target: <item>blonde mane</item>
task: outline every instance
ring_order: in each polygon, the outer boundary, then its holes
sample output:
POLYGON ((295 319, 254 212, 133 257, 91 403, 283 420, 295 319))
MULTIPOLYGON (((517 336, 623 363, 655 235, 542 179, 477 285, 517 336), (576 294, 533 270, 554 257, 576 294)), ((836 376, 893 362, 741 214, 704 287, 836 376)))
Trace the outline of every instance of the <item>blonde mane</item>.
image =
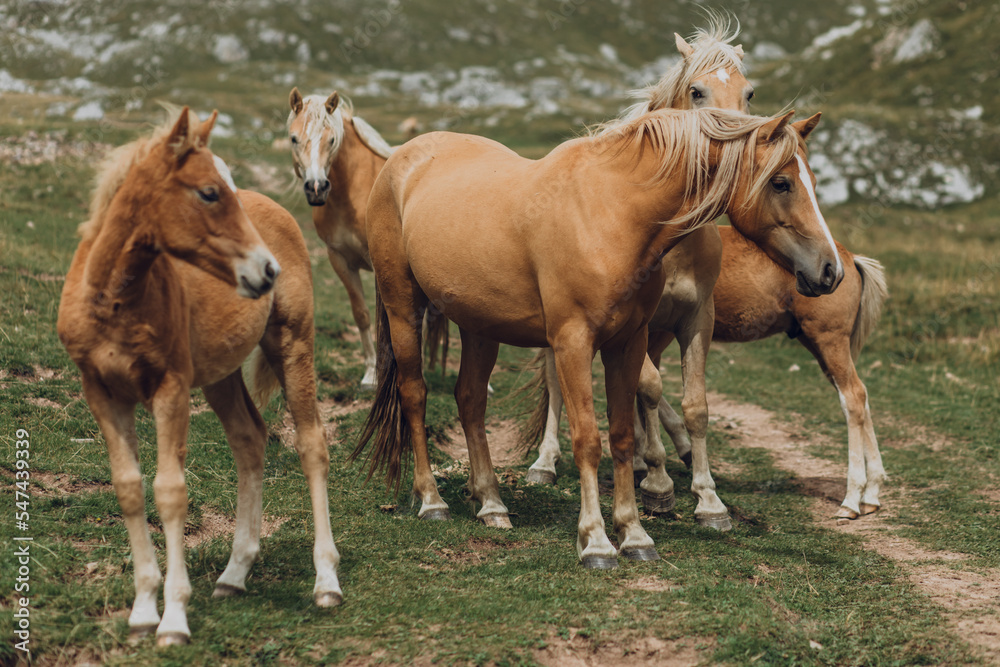
MULTIPOLYGON (((163 140, 170 132, 180 116, 182 109, 173 105, 163 104, 167 112, 167 118, 148 135, 118 147, 105 156, 99 165, 94 180, 94 186, 89 207, 88 219, 79 225, 77 232, 83 241, 93 239, 99 233, 111 203, 133 167, 147 158, 153 147, 163 140)), ((199 119, 193 111, 189 111, 189 122, 196 127, 199 119)))
POLYGON ((678 216, 668 222, 680 225, 697 220, 703 221, 687 231, 711 222, 731 206, 742 174, 747 170, 750 196, 743 206, 748 209, 756 207, 766 184, 781 167, 794 159, 802 142, 800 134, 787 123, 782 133, 772 140, 766 161, 756 169, 753 160, 760 128, 774 119, 715 108, 695 110, 665 109, 654 111, 605 131, 594 140, 619 154, 631 148, 638 156, 648 147, 656 153, 659 166, 650 179, 650 184, 661 183, 669 177, 683 178, 685 185, 684 203, 678 216), (714 173, 709 172, 709 150, 713 141, 719 143, 719 158, 714 173))
MULTIPOLYGON (((340 95, 340 100, 333 114, 326 113, 325 104, 327 98, 321 95, 310 95, 303 98, 303 130, 308 136, 316 124, 333 132, 334 139, 333 154, 339 151, 342 144, 345 130, 345 120, 350 120, 363 144, 378 155, 387 159, 394 150, 374 128, 360 117, 355 115, 352 101, 344 95, 340 95)), ((294 109, 288 116, 286 124, 289 128, 296 116, 294 109)))
POLYGON ((708 22, 707 27, 699 28, 688 41, 694 51, 690 57, 682 57, 679 62, 668 70, 657 83, 630 92, 629 97, 639 100, 624 111, 620 117, 600 124, 590 130, 591 135, 599 134, 610 131, 622 124, 631 122, 651 111, 679 106, 680 100, 687 96, 692 81, 719 69, 733 67, 745 76, 745 69, 741 57, 731 44, 740 33, 740 23, 730 15, 704 9, 708 22))

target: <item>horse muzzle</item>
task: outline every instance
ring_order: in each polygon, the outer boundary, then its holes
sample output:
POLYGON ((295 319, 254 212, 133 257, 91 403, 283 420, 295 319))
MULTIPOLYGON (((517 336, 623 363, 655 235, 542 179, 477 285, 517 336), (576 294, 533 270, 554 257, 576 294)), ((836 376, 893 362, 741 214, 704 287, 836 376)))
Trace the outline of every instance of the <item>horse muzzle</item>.
POLYGON ((304 184, 304 189, 307 201, 312 206, 317 207, 325 204, 330 193, 331 185, 329 180, 324 179, 322 180, 307 180, 304 184))
POLYGON ((825 262, 818 276, 810 277, 802 270, 796 271, 796 288, 799 293, 808 297, 816 297, 834 292, 845 277, 843 268, 831 262, 825 262))
POLYGON ((257 299, 270 292, 281 272, 281 267, 270 251, 262 246, 259 246, 237 263, 235 269, 237 284, 237 293, 240 297, 257 299))

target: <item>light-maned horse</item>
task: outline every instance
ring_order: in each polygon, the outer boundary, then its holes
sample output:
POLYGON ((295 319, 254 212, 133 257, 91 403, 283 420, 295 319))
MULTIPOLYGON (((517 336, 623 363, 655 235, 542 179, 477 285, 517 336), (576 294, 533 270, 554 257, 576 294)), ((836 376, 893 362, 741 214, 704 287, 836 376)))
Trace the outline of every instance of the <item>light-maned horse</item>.
POLYGON ((560 386, 566 401, 582 488, 577 550, 585 567, 615 567, 617 550, 607 538, 598 500, 597 469, 602 450, 593 403, 591 362, 599 349, 605 368, 610 439, 614 471, 613 525, 624 557, 642 560, 658 558, 651 539, 640 525, 633 484, 634 406, 639 375, 646 355, 647 325, 662 295, 661 257, 681 240, 685 231, 711 222, 724 211, 751 237, 762 237, 817 292, 831 292, 842 279, 834 249, 823 230, 820 213, 804 187, 785 187, 809 173, 801 131, 811 120, 789 126, 790 113, 778 118, 758 118, 717 109, 657 111, 601 136, 565 142, 539 161, 525 159, 496 142, 476 136, 439 132, 418 137, 395 151, 376 181, 368 207, 369 246, 376 275, 379 355, 377 397, 354 455, 360 456, 374 436, 370 473, 384 469, 391 484, 399 485, 404 451, 415 454, 414 493, 421 499, 420 518, 443 519, 449 516, 430 470, 424 421, 426 389, 421 370, 421 316, 430 302, 459 326, 463 345, 461 367, 455 393, 470 455, 469 491, 482 506, 477 518, 491 525, 510 526, 491 461, 485 431, 487 384, 500 344, 553 348, 560 386))
POLYGON ((316 402, 312 286, 308 253, 297 223, 287 211, 260 194, 236 190, 225 164, 206 148, 216 115, 202 123, 185 107, 175 122, 115 151, 100 170, 90 209, 62 293, 57 326, 59 337, 81 372, 84 395, 104 435, 109 452, 113 484, 123 513, 134 560, 136 596, 128 623, 135 638, 156 630, 158 645, 185 643, 191 638, 185 611, 191 591, 184 557, 184 531, 188 501, 184 474, 191 388, 200 387, 223 424, 238 470, 238 500, 233 552, 216 585, 215 597, 243 593, 247 575, 259 552, 266 427, 250 394, 265 402, 280 383, 296 425, 296 444, 310 492, 315 524, 316 605, 335 606, 343 599, 336 570, 340 559, 331 534, 327 489, 329 457, 316 402), (156 607, 161 576, 146 521, 143 483, 139 465, 134 408, 141 403, 154 415, 157 434, 157 471, 153 488, 166 542, 166 572, 162 620, 156 607), (254 351, 249 392, 240 366, 254 351))
POLYGON ((304 181, 305 197, 312 208, 312 216, 317 233, 326 246, 330 263, 347 290, 355 322, 359 330, 364 356, 365 372, 360 386, 364 389, 374 389, 376 357, 370 326, 370 314, 364 295, 360 270, 372 271, 368 248, 366 228, 366 207, 373 183, 393 150, 372 126, 354 113, 351 104, 334 91, 329 97, 314 95, 304 97, 293 87, 289 100, 291 111, 287 122, 292 148, 295 174, 304 181))
MULTIPOLYGON (((722 244, 717 226, 706 224, 688 233, 662 260, 665 280, 662 297, 649 323, 650 355, 654 361, 645 363, 640 377, 636 416, 637 449, 633 464, 645 510, 655 514, 667 513, 675 507, 673 484, 665 469, 666 456, 657 425, 661 420, 685 461, 693 467, 691 490, 697 501, 695 517, 700 524, 724 530, 732 528, 728 511, 716 492, 708 461, 706 440, 708 417, 704 375, 713 326, 712 293, 721 268, 722 244), (659 373, 659 351, 655 350, 656 342, 666 334, 677 338, 681 349, 684 395, 682 420, 662 397, 662 383, 659 373)), ((709 27, 698 31, 691 43, 675 33, 675 42, 682 59, 663 76, 658 84, 638 92, 642 100, 628 109, 620 118, 600 125, 598 132, 608 132, 648 112, 654 98, 659 108, 690 109, 713 107, 745 112, 755 92, 745 77, 742 45, 731 45, 739 32, 728 19, 712 14, 709 27)), ((543 390, 524 438, 532 444, 543 434, 538 456, 525 477, 529 483, 554 484, 557 464, 560 454, 558 435, 562 404, 552 349, 543 350, 538 384, 543 390)))
MULTIPOLYGON (((835 293, 812 298, 797 292, 795 276, 733 228, 705 227, 695 232, 663 259, 668 278, 662 303, 650 323, 649 355, 657 369, 663 351, 676 337, 680 345, 684 380, 683 421, 661 395, 661 380, 645 366, 640 385, 640 399, 645 419, 636 425, 639 435, 635 467, 639 479, 650 469, 641 484, 644 506, 655 513, 672 508, 673 487, 663 468, 665 454, 656 424, 656 413, 682 459, 694 468, 691 488, 698 501, 694 517, 704 525, 725 529, 730 523, 717 496, 703 451, 707 418, 703 379, 709 339, 724 342, 749 342, 780 333, 796 338, 815 356, 839 395, 848 427, 848 462, 847 491, 836 517, 854 518, 878 510, 880 485, 886 478, 873 426, 866 389, 854 366, 866 339, 874 329, 888 294, 882 266, 876 260, 855 254, 837 243, 846 278, 835 293), (699 253, 686 252, 688 244, 701 246, 699 253), (721 256, 710 263, 710 249, 721 256), (643 437, 642 426, 653 429, 643 437)), ((709 29, 698 32, 691 44, 675 34, 683 59, 656 84, 638 92, 642 100, 625 112, 621 123, 655 109, 712 106, 741 109, 753 96, 734 56, 742 60, 742 48, 727 46, 739 32, 716 18, 709 29)), ((527 438, 533 442, 544 431, 538 458, 529 471, 528 481, 553 484, 559 453, 558 430, 561 401, 551 362, 546 362, 546 384, 554 389, 533 416, 527 438)))

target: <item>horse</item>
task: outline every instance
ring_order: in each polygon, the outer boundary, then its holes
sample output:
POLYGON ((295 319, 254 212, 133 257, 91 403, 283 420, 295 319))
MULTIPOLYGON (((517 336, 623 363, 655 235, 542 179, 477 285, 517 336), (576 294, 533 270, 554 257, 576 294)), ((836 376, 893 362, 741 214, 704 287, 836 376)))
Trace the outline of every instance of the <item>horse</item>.
MULTIPOLYGON (((752 342, 781 332, 799 340, 814 356, 837 391, 848 425, 848 470, 846 495, 835 517, 854 519, 879 509, 879 488, 886 477, 873 426, 866 388, 854 368, 863 345, 875 327, 888 294, 883 268, 877 260, 852 253, 837 242, 838 253, 845 268, 845 280, 835 294, 809 298, 796 292, 794 276, 732 228, 703 227, 664 258, 664 267, 674 278, 665 285, 664 300, 650 324, 649 355, 657 369, 662 353, 676 337, 680 345, 684 380, 683 421, 661 395, 660 378, 645 367, 640 387, 643 420, 637 422, 639 448, 634 464, 646 510, 661 514, 673 509, 673 486, 663 468, 665 457, 656 417, 670 436, 681 459, 693 469, 692 492, 699 501, 694 514, 699 524, 724 530, 732 526, 726 510, 717 498, 706 460, 702 455, 707 416, 703 380, 709 342, 752 342), (696 239, 699 244, 717 249, 710 263, 707 249, 693 254, 683 250, 696 239), (692 254, 703 259, 695 263, 689 261, 692 254)), ((742 60, 742 48, 726 46, 739 32, 715 16, 709 29, 699 31, 691 44, 675 33, 677 47, 684 58, 656 84, 638 92, 641 101, 629 108, 620 120, 602 125, 601 130, 659 108, 692 108, 700 105, 745 107, 753 96, 733 55, 742 60)), ((533 443, 544 432, 537 458, 525 478, 532 483, 554 483, 559 452, 558 431, 562 403, 551 362, 540 368, 548 399, 542 398, 526 429, 525 440, 533 443)))
POLYGON ((364 357, 365 371, 361 384, 362 389, 369 390, 375 387, 376 354, 371 331, 370 316, 360 277, 360 270, 372 271, 366 229, 366 206, 373 183, 393 150, 374 128, 353 112, 353 107, 335 91, 326 98, 318 95, 302 96, 296 86, 290 93, 289 100, 291 110, 287 120, 295 174, 304 181, 304 190, 317 233, 326 246, 330 263, 347 290, 354 320, 359 329, 364 357))
POLYGON ((200 387, 222 423, 238 470, 238 498, 233 552, 213 591, 216 598, 244 593, 245 579, 259 552, 266 427, 255 404, 264 405, 280 384, 296 426, 295 444, 310 491, 315 527, 316 606, 340 605, 342 594, 337 575, 339 555, 332 537, 327 492, 329 457, 316 401, 312 282, 308 252, 295 218, 268 197, 236 188, 225 164, 206 147, 217 113, 202 123, 184 106, 176 120, 113 152, 99 171, 88 220, 79 227, 80 239, 62 293, 57 322, 58 337, 80 370, 85 398, 106 439, 115 491, 123 512, 135 565, 136 596, 129 619, 130 635, 136 639, 155 631, 158 645, 185 644, 191 639, 185 611, 191 591, 184 558, 184 529, 187 512, 187 494, 184 475, 191 388, 200 387), (160 573, 146 521, 134 412, 139 402, 154 415, 157 433, 157 470, 153 489, 167 544, 163 620, 156 610, 160 573), (249 357, 249 388, 245 385, 240 365, 249 357))
POLYGON ((426 387, 421 370, 420 321, 428 302, 461 328, 462 358, 455 394, 470 453, 470 496, 483 506, 476 518, 491 526, 510 527, 508 512, 500 498, 485 435, 486 386, 501 342, 524 347, 553 347, 560 388, 566 400, 582 490, 576 552, 585 568, 615 568, 618 552, 607 537, 598 501, 597 468, 602 452, 593 403, 591 363, 598 350, 605 368, 610 440, 614 471, 613 523, 623 557, 638 560, 658 559, 653 542, 640 525, 633 484, 634 425, 632 415, 641 366, 646 357, 647 325, 663 292, 662 258, 690 229, 710 223, 724 211, 747 236, 781 256, 806 292, 830 293, 844 274, 812 193, 813 177, 805 160, 804 138, 819 118, 789 124, 792 113, 765 119, 713 108, 688 111, 663 110, 647 114, 605 135, 568 140, 539 161, 525 159, 498 143, 478 136, 439 132, 422 135, 396 150, 375 182, 368 208, 369 247, 376 276, 379 356, 376 399, 353 457, 358 459, 374 438, 368 476, 384 470, 389 485, 399 489, 405 451, 415 455, 414 494, 421 499, 420 519, 446 519, 450 516, 430 471, 425 425, 426 387))
MULTIPOLYGON (((692 493, 697 499, 695 518, 701 525, 723 530, 732 529, 727 508, 717 495, 708 462, 706 441, 708 414, 704 376, 713 323, 712 292, 721 269, 722 246, 718 226, 706 224, 688 233, 661 261, 665 278, 663 293, 649 325, 651 343, 665 332, 677 337, 681 348, 684 395, 682 421, 662 398, 662 382, 659 375, 659 352, 651 352, 654 363, 644 363, 639 385, 635 428, 639 438, 633 468, 645 511, 654 514, 668 514, 675 506, 673 483, 665 469, 666 454, 656 425, 661 419, 687 464, 693 466, 692 493)), ((689 109, 714 107, 747 112, 755 91, 745 76, 742 45, 732 46, 740 27, 725 16, 709 12, 709 27, 698 30, 690 43, 675 32, 675 43, 682 59, 654 85, 637 92, 641 100, 627 109, 621 118, 601 124, 593 132, 607 132, 648 112, 654 104, 659 108, 689 109)), ((554 484, 560 452, 558 434, 562 405, 552 349, 546 347, 536 359, 539 370, 535 384, 543 392, 522 439, 529 446, 542 438, 537 458, 526 474, 527 483, 554 484)))

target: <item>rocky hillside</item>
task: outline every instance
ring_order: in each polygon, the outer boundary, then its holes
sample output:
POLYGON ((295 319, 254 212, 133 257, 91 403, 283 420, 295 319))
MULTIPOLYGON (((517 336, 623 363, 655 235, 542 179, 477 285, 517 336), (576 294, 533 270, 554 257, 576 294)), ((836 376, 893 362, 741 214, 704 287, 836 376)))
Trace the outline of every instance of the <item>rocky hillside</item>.
MULTIPOLYGON (((398 121, 415 115, 425 128, 450 128, 487 134, 519 147, 550 145, 621 109, 629 90, 656 79, 675 59, 672 32, 689 33, 703 21, 697 4, 676 0, 481 0, 445 4, 432 0, 172 0, 156 4, 134 1, 15 1, 0 8, 0 123, 62 128, 101 140, 103 129, 147 121, 164 99, 222 111, 220 129, 248 159, 282 133, 288 91, 294 84, 308 92, 338 89, 352 97, 357 108, 393 139, 398 121)), ((817 5, 788 0, 760 3, 741 0, 715 3, 740 18, 750 74, 757 85, 757 112, 771 113, 792 102, 802 113, 823 109, 826 118, 816 136, 814 162, 826 203, 865 199, 875 204, 932 207, 978 199, 998 190, 1000 104, 1000 6, 984 0, 832 0, 817 5)))

